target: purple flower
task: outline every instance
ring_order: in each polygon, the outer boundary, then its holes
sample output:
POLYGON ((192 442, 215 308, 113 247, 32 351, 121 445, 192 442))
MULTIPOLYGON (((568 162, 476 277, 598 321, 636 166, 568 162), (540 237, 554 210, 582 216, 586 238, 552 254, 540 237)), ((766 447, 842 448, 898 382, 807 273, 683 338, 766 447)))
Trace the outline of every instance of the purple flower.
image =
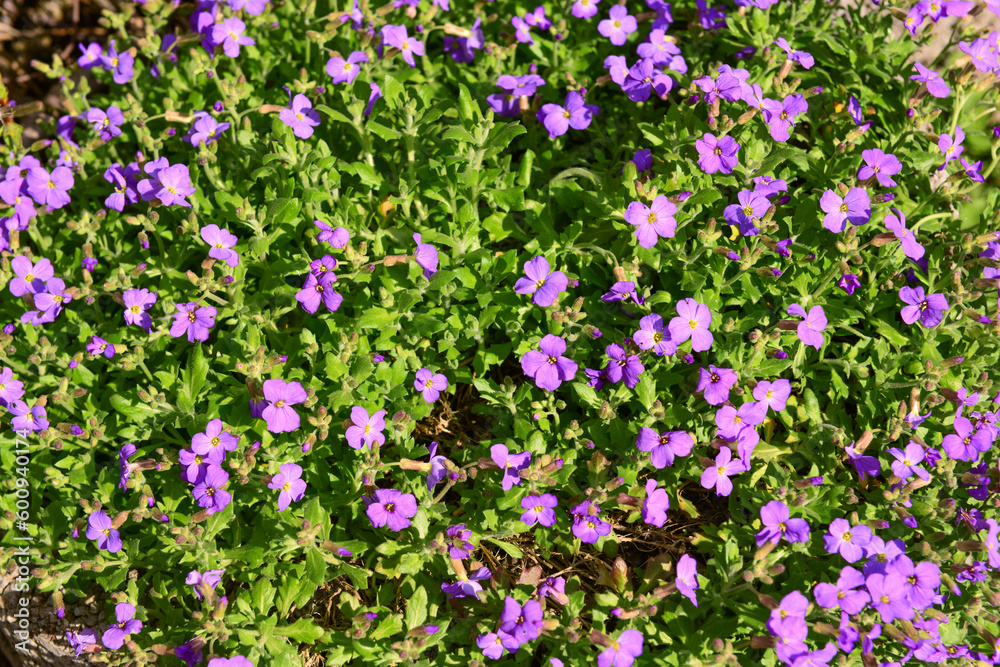
POLYGON ((920 445, 911 441, 904 451, 897 448, 892 448, 887 451, 897 459, 891 465, 894 475, 905 481, 915 474, 921 479, 926 481, 930 479, 930 473, 918 465, 924 461, 925 455, 924 448, 920 445))
POLYGON ((198 146, 202 141, 207 145, 217 140, 219 135, 224 131, 230 127, 230 123, 221 123, 209 114, 202 112, 198 116, 190 131, 185 138, 194 146, 198 146))
POLYGON ((370 417, 367 410, 359 406, 355 406, 351 412, 351 420, 353 425, 347 428, 346 435, 349 446, 355 449, 365 447, 372 448, 373 444, 382 445, 385 441, 385 436, 383 432, 385 425, 384 417, 387 411, 383 410, 376 411, 370 417))
POLYGON ((350 234, 345 228, 341 227, 333 228, 325 222, 318 220, 314 220, 314 225, 321 230, 317 236, 317 241, 324 243, 329 243, 332 247, 340 249, 346 246, 350 239, 350 234))
POLYGON ((772 410, 779 412, 785 409, 791 392, 791 385, 789 380, 783 379, 778 379, 773 382, 769 381, 762 381, 758 382, 752 393, 754 399, 763 402, 772 410))
POLYGON ((221 488, 229 482, 229 474, 217 464, 208 463, 204 477, 193 489, 193 495, 199 506, 207 509, 209 514, 213 514, 226 508, 232 500, 231 494, 221 488))
POLYGON ((443 374, 435 373, 428 369, 423 368, 416 372, 415 388, 422 393, 423 400, 428 403, 434 403, 439 397, 441 392, 445 390, 448 386, 447 379, 443 374))
POLYGON ((448 459, 442 455, 436 455, 438 444, 437 442, 432 442, 429 449, 430 468, 426 481, 428 490, 432 489, 436 485, 443 480, 448 471, 448 459))
POLYGON ((728 135, 718 139, 712 133, 705 133, 702 138, 696 141, 696 147, 699 154, 698 165, 705 173, 710 174, 720 171, 724 174, 731 174, 738 161, 737 153, 741 145, 728 135))
POLYGON ((289 108, 282 109, 279 114, 279 119, 291 128, 295 136, 302 139, 306 139, 312 136, 314 132, 314 128, 320 124, 320 116, 312 107, 311 102, 304 94, 296 94, 289 108))
POLYGON ((290 503, 300 501, 304 496, 307 485, 301 478, 303 470, 299 465, 289 462, 281 465, 279 474, 275 475, 268 486, 271 490, 280 489, 278 504, 278 511, 284 511, 290 503))
POLYGON ((565 381, 572 381, 578 369, 577 363, 566 357, 562 356, 566 349, 566 344, 563 339, 552 334, 548 334, 539 341, 539 350, 532 350, 526 353, 521 359, 521 364, 524 374, 533 378, 539 388, 549 391, 554 391, 565 381))
POLYGON ((300 418, 298 414, 291 406, 304 402, 307 398, 307 393, 299 382, 287 382, 281 379, 268 379, 263 384, 264 397, 270 404, 263 409, 262 416, 266 422, 266 426, 269 432, 274 433, 291 432, 297 430, 300 425, 300 418))
POLYGON ((729 399, 729 389, 735 385, 738 380, 736 372, 732 369, 717 368, 713 365, 709 365, 709 370, 699 368, 699 378, 696 391, 703 391, 705 400, 711 405, 720 405, 729 399))
POLYGON ((909 604, 916 609, 925 609, 933 605, 937 596, 936 590, 941 584, 940 567, 933 562, 927 561, 916 564, 908 557, 901 554, 888 565, 888 573, 894 572, 904 577, 904 587, 909 604))
POLYGON ((366 510, 367 515, 373 527, 387 526, 391 531, 398 532, 408 527, 411 523, 410 519, 417 514, 418 506, 414 495, 408 493, 404 494, 397 489, 377 489, 366 510))
POLYGON ((41 167, 36 167, 29 169, 25 178, 28 194, 40 205, 47 205, 52 209, 60 209, 71 201, 67 191, 74 186, 74 178, 71 170, 63 166, 55 168, 51 173, 41 167))
POLYGON ((914 64, 918 74, 910 76, 910 79, 925 83, 928 91, 932 96, 939 98, 946 98, 950 94, 951 90, 945 81, 939 76, 938 72, 931 70, 918 62, 914 64))
POLYGON ((485 567, 481 567, 474 572, 470 574, 468 580, 461 580, 452 584, 442 583, 441 590, 447 594, 449 598, 474 597, 478 600, 478 594, 482 589, 482 585, 477 581, 490 578, 493 574, 485 567))
POLYGON ((323 257, 312 261, 309 266, 311 274, 320 279, 327 275, 333 275, 333 271, 337 265, 336 259, 331 255, 324 255, 323 257))
POLYGON ((635 234, 640 246, 644 248, 651 248, 655 246, 659 237, 668 238, 674 238, 677 223, 673 216, 677 211, 677 207, 663 195, 657 195, 650 206, 646 206, 643 202, 635 201, 631 202, 625 212, 625 221, 636 226, 635 234))
POLYGON ((650 452, 652 465, 657 469, 672 466, 676 456, 687 456, 692 450, 694 443, 693 438, 686 431, 673 431, 660 434, 648 427, 641 427, 636 443, 639 452, 650 452))
POLYGON ((369 99, 363 114, 366 117, 370 116, 374 106, 375 102, 383 97, 381 89, 379 85, 375 83, 370 83, 370 94, 369 99))
POLYGON ((899 290, 899 297, 904 303, 909 304, 901 309, 901 317, 905 323, 912 324, 919 319, 922 325, 929 328, 936 326, 943 321, 945 311, 950 309, 944 294, 931 294, 926 296, 923 287, 910 288, 904 287, 899 290))
POLYGON ((866 579, 866 587, 871 598, 871 605, 880 615, 883 622, 888 623, 896 619, 912 619, 915 614, 913 607, 908 601, 905 584, 905 578, 900 573, 892 572, 886 575, 877 573, 869 575, 866 579))
POLYGON ((979 459, 980 454, 989 450, 994 439, 989 429, 985 428, 976 429, 968 418, 961 416, 956 416, 953 425, 954 433, 946 435, 942 442, 942 447, 949 458, 973 462, 979 459))
POLYGON ((598 13, 597 5, 601 0, 575 0, 571 10, 573 16, 580 19, 590 19, 598 13))
POLYGON ((556 514, 554 508, 558 506, 558 500, 554 495, 546 493, 541 495, 532 493, 521 499, 521 506, 525 511, 519 519, 529 526, 537 523, 548 528, 556 524, 556 514))
POLYGON ((990 40, 982 38, 977 38, 970 44, 963 41, 959 43, 959 49, 971 58, 971 62, 977 70, 991 74, 997 69, 998 64, 996 55, 991 49, 990 40))
POLYGON ((879 474, 881 468, 879 460, 875 457, 862 455, 856 452, 852 444, 844 448, 850 461, 855 468, 862 482, 866 476, 874 477, 879 474))
MULTIPOLYGON (((780 192, 787 192, 788 186, 786 181, 769 176, 760 176, 753 179, 755 186, 754 193, 770 198, 776 195, 780 192)), ((779 247, 783 242, 786 245, 791 242, 791 238, 779 243, 779 247)))
POLYGON ((382 29, 382 37, 385 45, 399 49, 402 53, 404 59, 411 67, 415 67, 414 54, 421 56, 425 56, 424 45, 422 41, 409 37, 405 26, 386 25, 382 29))
POLYGON ((151 332, 152 322, 148 312, 157 301, 158 295, 154 292, 151 293, 148 289, 131 289, 124 292, 122 296, 125 307, 125 313, 124 313, 126 324, 134 324, 146 330, 147 334, 151 332))
POLYGON ((566 96, 564 106, 552 103, 545 104, 539 110, 536 115, 537 120, 544 126, 549 133, 549 138, 553 139, 566 133, 570 127, 577 130, 584 130, 591 124, 593 117, 600 111, 596 105, 586 104, 582 95, 576 91, 569 91, 566 96))
POLYGON ((724 216, 727 222, 739 228, 740 233, 744 236, 752 236, 758 234, 760 230, 755 224, 767 211, 770 207, 770 201, 762 194, 755 191, 743 190, 738 194, 738 204, 731 204, 724 209, 724 216))
POLYGON ((121 212, 127 204, 137 203, 140 199, 136 188, 137 184, 134 177, 135 169, 123 169, 119 163, 113 163, 103 174, 106 181, 114 186, 114 192, 106 198, 104 204, 109 208, 121 212))
POLYGON ((645 486, 646 496, 642 504, 641 515, 644 522, 650 525, 661 527, 666 523, 668 517, 666 511, 670 506, 668 493, 665 490, 657 488, 657 483, 655 479, 648 479, 645 486))
POLYGON ((865 585, 865 578, 861 572, 850 566, 846 566, 842 569, 836 585, 824 582, 817 584, 813 590, 813 594, 817 604, 828 609, 833 609, 839 606, 844 611, 851 615, 859 613, 871 599, 866 591, 857 589, 865 585))
POLYGON ((541 30, 549 30, 552 25, 551 21, 545 16, 545 10, 544 6, 539 6, 532 12, 525 13, 524 19, 530 26, 537 27, 541 30))
POLYGON ((225 54, 230 57, 238 57, 240 52, 240 46, 253 45, 257 44, 254 40, 242 34, 246 28, 246 24, 238 18, 232 17, 214 25, 211 35, 213 42, 217 45, 221 45, 225 54))
POLYGON ((332 284, 336 282, 336 276, 331 272, 325 272, 321 278, 312 273, 307 276, 304 286, 296 295, 296 300, 300 302, 304 310, 311 314, 315 313, 321 304, 325 306, 330 313, 338 310, 343 300, 343 296, 336 292, 332 284))
POLYGON ((761 509, 760 515, 763 528, 756 536, 756 543, 758 547, 769 542, 779 542, 782 537, 791 543, 798 542, 808 543, 810 536, 810 528, 805 519, 790 519, 790 511, 787 505, 778 500, 767 502, 761 509))
POLYGON ((223 458, 226 452, 233 451, 238 447, 239 439, 227 430, 222 420, 217 418, 209 422, 204 433, 198 433, 193 436, 191 449, 196 454, 206 456, 217 450, 223 458))
POLYGON ((840 233, 844 231, 848 221, 857 226, 866 224, 871 219, 871 199, 863 188, 850 188, 848 193, 842 198, 832 190, 828 190, 821 196, 820 205, 823 211, 827 213, 823 221, 824 228, 834 233, 840 233))
POLYGON ((715 487, 717 496, 729 496, 734 487, 728 477, 748 470, 741 461, 732 461, 732 451, 727 447, 722 447, 715 459, 715 465, 707 467, 701 475, 700 482, 703 488, 709 489, 715 487))
POLYGON ((572 530, 573 535, 582 541, 582 543, 593 544, 597 542, 601 537, 606 536, 611 533, 611 525, 599 519, 596 515, 577 515, 574 519, 572 530))
POLYGON ((471 531, 466 529, 466 524, 457 524, 448 528, 446 532, 447 537, 446 540, 449 546, 449 557, 456 559, 465 559, 470 557, 474 547, 471 543, 467 541, 471 536, 471 531))
POLYGON ((169 332, 171 336, 176 338, 186 334, 189 342, 202 341, 207 341, 211 329, 214 325, 217 311, 213 306, 200 306, 196 303, 176 304, 177 313, 174 317, 174 322, 169 332))
POLYGON ((709 329, 712 318, 711 312, 708 306, 704 304, 699 304, 693 297, 679 301, 676 307, 677 317, 673 317, 668 327, 671 338, 677 345, 691 338, 693 352, 699 352, 706 351, 711 348, 714 339, 709 329))
POLYGON ((326 65, 325 70, 328 75, 332 77, 332 84, 338 84, 343 83, 352 84, 360 73, 360 68, 357 63, 370 62, 368 57, 363 51, 355 51, 350 54, 346 60, 339 56, 335 56, 329 59, 326 65))
POLYGON ((970 165, 964 158, 960 158, 960 162, 965 173, 972 181, 979 183, 984 183, 984 178, 980 172, 982 168, 982 160, 970 165))
POLYGON ((771 136, 776 142, 786 142, 790 137, 790 131, 794 126, 794 117, 798 114, 808 110, 808 105, 804 97, 799 94, 793 94, 785 97, 781 103, 768 99, 763 100, 762 108, 763 118, 768 125, 771 136))
POLYGON ((23 385, 23 381, 14 380, 13 371, 7 367, 3 367, 0 371, 0 406, 5 406, 14 401, 22 398, 24 394, 23 385))
POLYGON ((416 248, 414 252, 414 258, 417 264, 424 269, 424 276, 428 278, 432 277, 437 270, 439 261, 437 249, 433 245, 423 243, 421 234, 415 232, 412 237, 416 244, 416 248))
POLYGON ((531 453, 526 451, 518 454, 509 454, 508 448, 502 444, 496 444, 491 447, 491 459, 503 471, 502 486, 503 490, 507 491, 514 485, 521 485, 520 471, 526 469, 530 466, 531 457, 531 453))
POLYGON ((964 147, 962 144, 965 138, 965 132, 959 127, 956 126, 954 140, 950 134, 946 133, 941 134, 938 141, 939 150, 945 155, 945 161, 938 169, 943 170, 951 160, 958 159, 964 151, 964 147))
POLYGON ((221 229, 215 224, 210 224, 201 228, 200 235, 205 242, 211 246, 209 253, 209 257, 223 261, 231 267, 235 268, 239 263, 239 256, 237 252, 231 249, 238 243, 238 238, 226 229, 221 229))
POLYGON ((568 283, 568 277, 561 271, 550 272, 549 262, 542 256, 538 256, 524 264, 524 271, 526 276, 517 280, 514 291, 518 294, 533 294, 533 302, 537 305, 544 307, 551 306, 562 292, 566 290, 568 283))
POLYGON ((241 655, 237 655, 229 658, 214 658, 210 660, 207 667, 254 667, 254 664, 247 658, 241 655))
POLYGON ((87 122, 92 123, 94 130, 101 133, 100 137, 104 141, 110 141, 110 139, 121 135, 122 131, 120 127, 124 122, 124 116, 120 108, 116 106, 110 106, 106 112, 93 106, 86 115, 87 122))
POLYGON ((162 205, 167 206, 176 205, 190 208, 190 203, 185 199, 197 190, 191 184, 188 166, 183 164, 177 164, 166 167, 166 159, 161 157, 160 165, 154 166, 154 162, 160 161, 147 162, 144 166, 144 170, 151 178, 144 179, 137 184, 137 190, 142 197, 144 201, 159 200, 162 205))
POLYGON ((634 282, 630 281, 619 281, 614 284, 609 291, 600 297, 601 301, 607 303, 628 300, 630 297, 636 304, 641 305, 644 303, 644 299, 636 293, 636 286, 634 282))
POLYGON ((606 353, 611 358, 605 370, 606 379, 614 384, 623 380, 628 388, 635 388, 639 381, 639 377, 644 370, 644 366, 637 355, 627 353, 620 345, 611 344, 606 347, 606 353))
POLYGON ((119 648, 124 645, 125 641, 128 636, 141 630, 143 626, 142 622, 134 618, 136 609, 132 604, 126 603, 117 603, 115 610, 117 624, 111 625, 105 632, 102 637, 102 643, 106 648, 114 650, 119 648))
POLYGON ((614 46, 623 46, 627 40, 628 35, 637 30, 637 19, 629 14, 627 8, 622 5, 613 5, 609 12, 609 19, 601 20, 598 26, 598 32, 603 36, 609 39, 614 46))
POLYGON ((652 350, 659 356, 669 356, 676 353, 677 345, 672 341, 669 331, 662 318, 656 314, 651 314, 640 319, 640 329, 633 334, 633 341, 642 350, 652 350))
POLYGON ((104 511, 98 510, 90 515, 86 532, 87 539, 96 540, 99 549, 108 551, 110 553, 116 553, 122 549, 122 541, 118 530, 112 527, 112 521, 104 511))
POLYGON ((538 87, 545 84, 545 80, 533 73, 519 77, 508 75, 501 75, 497 80, 497 86, 505 91, 501 94, 492 94, 487 97, 487 101, 497 115, 508 117, 517 117, 520 113, 520 101, 522 97, 529 97, 535 94, 538 87))
POLYGON ((515 30, 515 38, 519 43, 534 44, 533 39, 530 34, 530 24, 524 21, 523 17, 516 16, 511 17, 511 24, 515 30))
POLYGON ((828 323, 824 310, 821 306, 814 306, 809 310, 808 315, 802 306, 798 304, 792 304, 788 309, 789 314, 806 318, 797 325, 797 336, 804 345, 810 345, 819 350, 824 342, 824 338, 821 332, 825 330, 828 323))
POLYGON ((77 657, 88 651, 92 645, 96 647, 97 641, 97 637, 96 633, 93 629, 87 628, 82 630, 78 633, 74 633, 69 631, 66 632, 66 639, 72 649, 74 649, 77 657))
POLYGON ((46 410, 43 406, 37 405, 33 407, 29 407, 24 401, 18 400, 11 400, 7 407, 12 417, 11 422, 11 426, 14 431, 20 431, 31 430, 37 432, 45 430, 49 427, 46 410))
POLYGON ((130 457, 135 454, 137 450, 134 444, 129 443, 122 446, 119 452, 120 474, 119 489, 124 490, 133 468, 129 461, 130 457))
POLYGON ((78 43, 78 47, 82 54, 78 59, 78 65, 84 69, 90 69, 101 60, 103 49, 99 43, 91 43, 85 47, 82 43, 78 43))
POLYGON ((887 229, 893 232, 900 241, 905 255, 912 260, 917 261, 921 259, 925 253, 924 247, 916 240, 915 235, 908 230, 905 225, 905 217, 901 211, 893 207, 890 213, 885 216, 884 223, 887 229))
MULTIPOLYGON (((502 657, 504 650, 511 652, 516 652, 520 646, 521 642, 510 634, 501 631, 499 632, 492 632, 477 637, 476 642, 477 646, 483 651, 483 656, 496 660, 502 657)), ((591 2, 597 0, 578 0, 582 2, 591 2)))
POLYGON ((203 592, 209 592, 215 589, 221 582, 221 576, 224 572, 224 569, 208 570, 203 574, 195 570, 189 572, 184 583, 192 586, 194 593, 199 600, 203 600, 203 592))
POLYGON ((9 284, 10 293, 14 296, 21 296, 27 293, 36 294, 44 291, 46 282, 54 277, 54 269, 51 263, 47 258, 43 258, 34 264, 26 256, 19 255, 10 262, 15 275, 11 280, 9 284))
POLYGON ((201 648, 202 644, 197 639, 193 639, 180 646, 174 648, 174 656, 186 663, 187 667, 197 667, 203 660, 203 654, 201 648))
MULTIPOLYGON (((115 346, 104 339, 97 336, 93 336, 91 341, 87 346, 88 353, 92 356, 103 355, 109 359, 113 358, 115 354, 115 346)), ((0 387, 2 387, 2 377, 0 377, 0 387)), ((2 397, 2 389, 0 389, 0 397, 2 397)))
POLYGON ((127 83, 131 80, 134 75, 134 56, 130 53, 126 51, 119 54, 115 45, 115 40, 111 39, 109 44, 108 53, 100 56, 103 65, 105 70, 113 72, 113 81, 119 85, 127 83))
POLYGON ((828 553, 839 553, 848 563, 853 563, 859 560, 864 554, 864 547, 868 545, 873 536, 871 529, 863 524, 856 525, 852 527, 846 519, 838 518, 831 522, 828 533, 824 535, 824 544, 828 553))
POLYGON ((637 657, 643 653, 643 636, 640 631, 633 629, 627 629, 622 632, 616 640, 612 640, 611 645, 604 649, 598 656, 598 667, 631 667, 637 657))
POLYGON ((697 561, 685 552, 677 562, 675 584, 679 592, 688 597, 694 606, 698 607, 697 597, 694 591, 699 588, 697 577, 697 561))
POLYGON ((898 184, 890 177, 897 174, 902 170, 902 162, 894 155, 885 153, 879 149, 869 149, 862 152, 862 156, 865 163, 859 170, 857 178, 862 181, 875 177, 881 186, 892 187, 898 184))
POLYGON ((636 166, 637 174, 641 174, 647 172, 651 173, 653 162, 650 149, 641 149, 635 152, 633 159, 630 161, 636 166))

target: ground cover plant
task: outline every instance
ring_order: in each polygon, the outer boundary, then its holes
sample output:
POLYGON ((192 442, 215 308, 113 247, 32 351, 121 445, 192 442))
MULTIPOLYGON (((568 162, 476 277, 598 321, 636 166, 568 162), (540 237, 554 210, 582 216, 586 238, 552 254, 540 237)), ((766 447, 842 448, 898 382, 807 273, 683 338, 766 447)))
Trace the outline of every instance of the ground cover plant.
POLYGON ((225 667, 307 665, 793 665, 996 664, 999 660, 997 483, 1000 232, 998 165, 996 2, 736 0, 736 5, 656 0, 472 1, 146 0, 104 17, 111 39, 81 43, 73 59, 35 63, 64 91, 45 138, 27 145, 11 108, 4 111, 0 286, 0 389, 5 561, 62 613, 84 598, 102 601, 104 622, 67 631, 66 646, 93 662, 225 667))

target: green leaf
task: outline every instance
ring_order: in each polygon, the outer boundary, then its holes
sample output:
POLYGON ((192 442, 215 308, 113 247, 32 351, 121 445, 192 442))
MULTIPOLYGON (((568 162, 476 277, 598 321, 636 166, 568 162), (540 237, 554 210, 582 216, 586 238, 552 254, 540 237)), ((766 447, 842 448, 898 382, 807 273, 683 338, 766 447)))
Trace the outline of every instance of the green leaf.
POLYGON ((520 548, 513 544, 489 537, 483 537, 481 538, 498 546, 506 553, 512 557, 519 559, 523 559, 524 555, 520 548))
POLYGON ((313 583, 318 586, 323 584, 325 580, 327 565, 319 551, 313 547, 307 554, 305 576, 313 583))
POLYGON ((287 637, 298 643, 313 644, 324 635, 325 631, 310 618, 301 618, 291 625, 275 627, 274 634, 287 637))
POLYGON ((491 158, 506 149, 515 138, 527 132, 526 128, 518 123, 506 123, 499 126, 492 131, 484 146, 486 158, 491 158))
POLYGON ((406 613, 406 625, 407 629, 412 629, 422 624, 427 618, 428 597, 426 589, 422 586, 416 589, 411 597, 407 600, 406 613))
POLYGON ((712 203, 717 200, 722 198, 722 194, 715 188, 710 188, 702 190, 690 197, 680 205, 684 208, 690 208, 697 205, 705 206, 712 203))
POLYGON ((373 120, 367 123, 365 127, 372 132, 384 140, 388 141, 397 139, 403 136, 401 132, 392 128, 387 127, 373 120))
POLYGON ((272 585, 270 581, 263 577, 260 577, 251 589, 251 605, 257 614, 266 614, 271 608, 276 594, 276 590, 272 585))
POLYGON ((371 634, 369 638, 373 640, 378 640, 393 636, 403 630, 402 616, 399 614, 391 614, 382 620, 377 627, 371 634))
POLYGON ((473 99, 467 87, 463 84, 459 84, 459 98, 458 100, 459 116, 463 123, 470 123, 474 121, 476 116, 480 115, 480 111, 478 105, 473 99))
POLYGON ((402 83, 391 75, 386 74, 383 80, 381 87, 383 98, 391 109, 396 109, 401 107, 407 99, 405 88, 402 83), (401 98, 403 103, 397 103, 401 98))
POLYGON ((269 205, 266 218, 270 224, 277 226, 282 225, 293 220, 298 215, 301 205, 300 199, 281 198, 274 201, 269 205))
POLYGON ((656 381, 649 372, 643 374, 639 383, 636 387, 636 393, 640 401, 648 411, 656 400, 656 381))
POLYGON ((156 410, 144 403, 137 397, 131 401, 119 394, 113 394, 110 398, 111 406, 118 412, 123 415, 131 422, 141 422, 157 414, 156 410))
POLYGON ((384 328, 393 325, 395 321, 395 315, 388 312, 385 308, 378 307, 374 307, 369 309, 358 319, 356 327, 361 328, 384 328))

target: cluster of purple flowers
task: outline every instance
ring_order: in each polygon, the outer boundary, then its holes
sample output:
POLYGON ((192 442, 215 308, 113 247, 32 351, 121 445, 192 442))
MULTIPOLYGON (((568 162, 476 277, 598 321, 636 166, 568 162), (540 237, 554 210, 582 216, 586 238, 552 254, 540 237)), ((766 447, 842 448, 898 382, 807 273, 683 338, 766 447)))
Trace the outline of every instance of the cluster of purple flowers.
POLYGON ((191 448, 180 451, 179 460, 182 467, 181 479, 193 486, 193 494, 197 504, 211 514, 224 509, 232 500, 231 494, 222 488, 229 482, 229 475, 222 467, 228 452, 236 451, 240 439, 225 429, 222 419, 213 419, 208 423, 205 432, 196 434, 192 439, 191 448))

